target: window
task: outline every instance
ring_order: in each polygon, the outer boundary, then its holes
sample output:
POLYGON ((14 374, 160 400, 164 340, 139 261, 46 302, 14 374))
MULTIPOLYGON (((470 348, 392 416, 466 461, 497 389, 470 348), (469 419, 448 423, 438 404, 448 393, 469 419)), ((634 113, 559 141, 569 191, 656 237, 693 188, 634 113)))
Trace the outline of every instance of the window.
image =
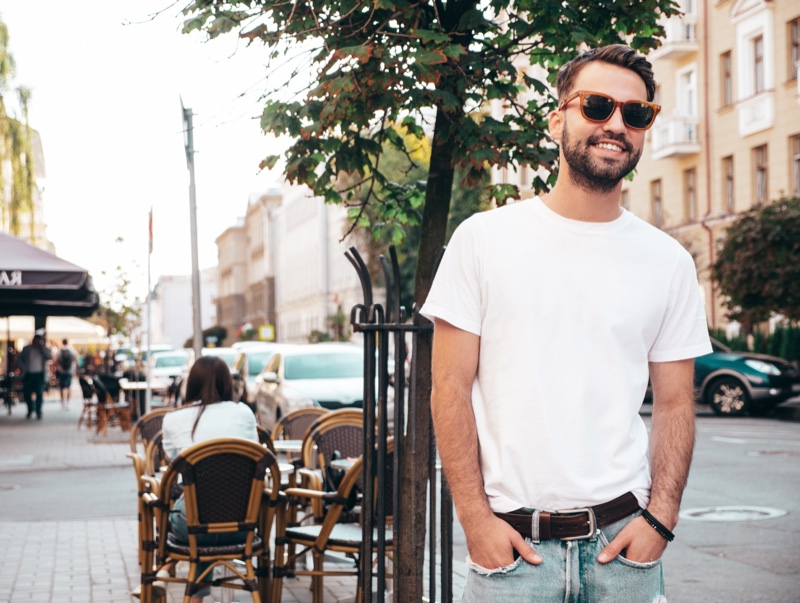
POLYGON ((800 63, 800 17, 789 22, 788 27, 789 55, 788 57, 789 61, 788 68, 790 80, 797 79, 800 68, 797 63, 800 63))
POLYGON ((764 40, 762 34, 752 39, 753 51, 754 85, 754 93, 756 94, 765 90, 764 57, 764 40))
POLYGON ((684 171, 684 214, 687 221, 692 222, 696 221, 698 216, 697 199, 697 182, 696 169, 692 168, 684 171))
POLYGON ((695 116, 698 114, 697 101, 697 74, 695 65, 693 64, 679 72, 678 77, 678 108, 681 116, 695 116))
POLYGON ((731 52, 727 51, 721 55, 720 62, 721 86, 721 95, 722 107, 729 107, 733 102, 732 73, 732 59, 731 52))
POLYGON ((768 154, 767 145, 761 145, 753 149, 754 196, 755 204, 766 204, 768 197, 768 154))
POLYGON ((729 156, 722 159, 723 189, 723 197, 726 209, 728 213, 735 213, 734 174, 734 167, 733 156, 729 156))
POLYGON ((790 138, 790 156, 791 164, 790 175, 791 179, 790 188, 794 196, 800 197, 800 135, 795 135, 790 138))
POLYGON ((651 191, 652 223, 657 227, 661 227, 663 222, 662 191, 661 180, 653 180, 651 183, 651 191))

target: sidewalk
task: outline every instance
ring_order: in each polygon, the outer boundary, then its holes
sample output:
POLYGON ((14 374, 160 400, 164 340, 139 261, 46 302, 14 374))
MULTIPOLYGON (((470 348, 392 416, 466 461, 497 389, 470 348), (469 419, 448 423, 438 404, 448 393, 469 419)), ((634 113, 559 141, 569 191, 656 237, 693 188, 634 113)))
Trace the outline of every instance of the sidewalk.
MULTIPOLYGON (((137 558, 137 521, 134 515, 93 520, 89 506, 86 519, 62 521, 9 521, 7 514, 0 513, 0 603, 130 603, 137 600, 129 594, 139 584, 140 574, 137 558)), ((130 475, 131 488, 135 484, 130 461, 124 455, 129 451, 128 434, 112 428, 107 437, 98 436, 84 427, 76 429, 82 401, 76 389, 67 412, 63 410, 52 392, 45 402, 42 421, 26 420, 25 405, 16 405, 11 415, 7 415, 4 406, 0 410, 0 510, 13 500, 15 475, 45 472, 88 468, 109 471, 109 476, 130 475)), ((333 603, 352 601, 356 584, 355 577, 331 577, 325 579, 325 601, 333 603)), ((282 600, 288 603, 311 603, 310 577, 285 579, 282 600)), ((221 589, 214 589, 207 602, 247 602, 253 600, 247 592, 221 593, 221 589)), ((464 563, 455 563, 454 590, 460 596, 466 574, 464 563)), ((183 591, 181 585, 171 585, 167 594, 167 603, 181 602, 183 591)), ((35 500, 37 493, 31 489, 25 495, 35 500)))

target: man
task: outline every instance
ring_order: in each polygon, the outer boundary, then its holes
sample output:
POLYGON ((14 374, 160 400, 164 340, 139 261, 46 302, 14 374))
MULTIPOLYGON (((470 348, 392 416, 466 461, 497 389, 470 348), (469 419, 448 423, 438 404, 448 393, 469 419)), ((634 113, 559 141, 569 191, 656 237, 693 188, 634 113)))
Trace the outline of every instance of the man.
POLYGON ((626 45, 614 45, 586 52, 564 66, 557 77, 558 109, 548 117, 551 134, 560 147, 560 168, 556 185, 548 195, 473 216, 455 231, 422 312, 434 320, 432 409, 439 451, 470 553, 464 602, 495 601, 625 603, 666 602, 660 558, 675 527, 694 445, 693 358, 711 351, 694 264, 689 254, 673 239, 619 207, 622 178, 635 167, 659 107, 651 103, 656 89, 650 64, 626 45), (654 394, 649 460, 647 428, 638 414, 650 377, 654 394))
POLYGON ((26 418, 30 419, 35 411, 38 420, 42 420, 42 406, 45 382, 47 371, 47 362, 51 360, 52 354, 45 344, 43 336, 35 333, 31 344, 24 346, 18 357, 18 362, 23 380, 23 396, 28 409, 26 418))
POLYGON ((75 370, 77 354, 69 347, 67 339, 63 339, 61 348, 58 355, 56 372, 59 384, 61 403, 63 409, 68 411, 70 396, 70 391, 72 380, 75 370))

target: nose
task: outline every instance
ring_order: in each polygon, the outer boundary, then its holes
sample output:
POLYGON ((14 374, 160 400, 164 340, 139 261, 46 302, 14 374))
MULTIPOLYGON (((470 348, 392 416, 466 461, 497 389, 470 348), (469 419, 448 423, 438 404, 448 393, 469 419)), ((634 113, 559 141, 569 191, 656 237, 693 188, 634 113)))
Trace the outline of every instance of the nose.
POLYGON ((607 122, 604 123, 604 129, 617 132, 623 132, 627 130, 627 127, 624 122, 622 115, 622 107, 617 104, 607 122))

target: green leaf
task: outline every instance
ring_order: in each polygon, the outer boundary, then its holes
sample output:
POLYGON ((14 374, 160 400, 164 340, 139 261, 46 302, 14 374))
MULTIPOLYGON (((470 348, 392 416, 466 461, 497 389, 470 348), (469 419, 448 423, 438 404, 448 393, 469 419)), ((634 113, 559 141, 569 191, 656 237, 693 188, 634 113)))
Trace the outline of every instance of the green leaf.
POLYGON ((274 168, 277 164, 280 159, 280 155, 272 155, 266 157, 260 162, 259 167, 262 170, 267 169, 265 170, 270 170, 274 168))

